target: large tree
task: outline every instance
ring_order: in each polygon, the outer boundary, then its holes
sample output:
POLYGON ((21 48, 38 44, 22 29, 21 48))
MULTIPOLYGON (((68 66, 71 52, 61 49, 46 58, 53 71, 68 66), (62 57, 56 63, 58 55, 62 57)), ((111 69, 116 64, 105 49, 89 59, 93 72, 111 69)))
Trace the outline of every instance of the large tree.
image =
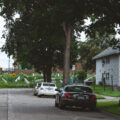
MULTIPOLYGON (((93 21, 91 26, 86 29, 88 34, 94 33, 94 31, 98 30, 99 32, 104 31, 112 32, 116 24, 119 24, 119 17, 120 17, 119 13, 120 5, 119 0, 39 0, 41 1, 35 0, 23 0, 25 1, 17 0, 1 0, 1 4, 0 5, 2 6, 1 10, 2 10, 1 14, 8 20, 9 20, 7 25, 11 25, 12 20, 11 19, 13 18, 14 14, 19 13, 21 22, 22 21, 31 18, 35 18, 35 21, 32 21, 31 24, 36 23, 36 22, 41 23, 40 19, 38 18, 44 18, 43 21, 44 23, 48 23, 45 21, 49 19, 50 23, 54 23, 59 26, 61 26, 64 31, 65 35, 66 42, 64 58, 64 75, 63 80, 64 78, 64 84, 68 83, 69 77, 69 70, 70 64, 69 66, 70 60, 70 47, 71 41, 74 31, 81 31, 84 23, 84 19, 88 17, 90 17, 92 21, 93 21), (103 29, 105 30, 100 30, 103 29)), ((38 24, 33 27, 40 28, 38 24)), ((36 35, 39 36, 39 34, 36 35)))
MULTIPOLYGON (((64 53, 65 58, 64 61, 64 77, 63 77, 65 85, 67 82, 68 84, 69 76, 70 58, 70 46, 72 37, 74 32, 75 26, 80 25, 84 23, 84 18, 88 8, 89 0, 80 0, 82 1, 77 0, 73 1, 74 0, 51 0, 53 1, 45 0, 38 1, 36 0, 27 0, 23 1, 19 0, 16 2, 16 0, 12 0, 8 1, 6 0, 2 0, 2 10, 1 14, 8 20, 7 25, 9 27, 10 27, 12 22, 14 23, 13 18, 14 14, 17 13, 20 15, 20 21, 24 21, 26 18, 29 22, 29 18, 35 20, 30 23, 33 24, 33 22, 41 23, 41 22, 43 19, 43 22, 47 24, 49 23, 48 20, 50 21, 50 24, 53 23, 60 27, 64 30, 66 40, 65 43, 66 43, 64 53), (79 11, 81 12, 78 12, 79 11), (42 20, 41 19, 42 17, 42 20)), ((41 26, 38 26, 38 24, 35 24, 36 29, 39 28, 41 28, 41 26)), ((48 29, 50 28, 45 28, 43 26, 42 29, 48 29)), ((39 36, 39 34, 36 34, 36 36, 39 36)), ((28 25, 30 24, 26 24, 24 25, 28 25)))
MULTIPOLYGON (((14 23, 10 25, 9 30, 9 32, 6 37, 6 43, 4 47, 3 45, 3 50, 7 52, 10 55, 14 55, 17 59, 18 62, 24 64, 29 64, 35 68, 38 72, 43 71, 44 76, 44 80, 50 82, 51 80, 51 76, 52 68, 54 67, 58 67, 63 68, 63 64, 64 48, 65 41, 64 40, 64 34, 62 29, 54 23, 51 23, 48 18, 46 21, 47 22, 43 22, 44 19, 38 18, 31 18, 31 16, 28 16, 29 19, 25 19, 21 21, 21 19, 17 19, 14 23), (31 22, 36 20, 37 19, 38 22, 33 22, 33 23, 31 22)), ((72 41, 71 51, 72 55, 71 60, 71 64, 75 62, 76 61, 77 53, 75 54, 72 52, 77 50, 77 41, 75 41, 75 37, 72 41)))

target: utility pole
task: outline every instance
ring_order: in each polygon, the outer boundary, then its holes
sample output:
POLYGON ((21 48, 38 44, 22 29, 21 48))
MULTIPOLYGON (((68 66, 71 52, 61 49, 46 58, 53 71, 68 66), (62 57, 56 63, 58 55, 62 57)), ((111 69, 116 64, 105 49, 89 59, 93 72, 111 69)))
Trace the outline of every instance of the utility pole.
POLYGON ((8 64, 8 71, 10 74, 10 57, 9 55, 8 64))

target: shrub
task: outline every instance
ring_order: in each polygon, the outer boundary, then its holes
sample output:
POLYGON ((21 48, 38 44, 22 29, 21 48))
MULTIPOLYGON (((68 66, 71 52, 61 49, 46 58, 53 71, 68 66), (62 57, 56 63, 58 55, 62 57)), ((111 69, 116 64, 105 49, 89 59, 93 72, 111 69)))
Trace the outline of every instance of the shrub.
POLYGON ((99 84, 101 86, 103 86, 104 85, 103 81, 100 81, 99 84))
POLYGON ((82 70, 77 73, 77 77, 79 80, 79 82, 83 83, 84 81, 87 77, 87 73, 83 70, 82 70))

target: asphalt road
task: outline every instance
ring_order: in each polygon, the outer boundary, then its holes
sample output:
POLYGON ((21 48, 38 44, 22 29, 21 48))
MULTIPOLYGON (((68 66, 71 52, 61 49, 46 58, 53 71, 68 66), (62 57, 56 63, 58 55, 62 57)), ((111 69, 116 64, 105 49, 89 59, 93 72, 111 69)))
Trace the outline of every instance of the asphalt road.
POLYGON ((55 98, 51 98, 43 97, 41 98, 34 96, 33 95, 32 89, 0 89, 0 120, 102 120, 117 120, 116 118, 112 117, 109 116, 98 111, 94 112, 88 111, 90 110, 85 110, 83 111, 79 109, 71 109, 69 108, 65 110, 60 110, 59 108, 55 108, 54 105, 55 98))

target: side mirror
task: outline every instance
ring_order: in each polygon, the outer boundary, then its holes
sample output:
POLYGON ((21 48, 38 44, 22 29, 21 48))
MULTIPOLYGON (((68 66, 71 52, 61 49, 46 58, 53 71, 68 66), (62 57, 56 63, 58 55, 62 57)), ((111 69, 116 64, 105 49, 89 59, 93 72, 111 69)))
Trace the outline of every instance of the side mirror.
POLYGON ((60 92, 60 90, 58 89, 56 89, 54 90, 60 92))

